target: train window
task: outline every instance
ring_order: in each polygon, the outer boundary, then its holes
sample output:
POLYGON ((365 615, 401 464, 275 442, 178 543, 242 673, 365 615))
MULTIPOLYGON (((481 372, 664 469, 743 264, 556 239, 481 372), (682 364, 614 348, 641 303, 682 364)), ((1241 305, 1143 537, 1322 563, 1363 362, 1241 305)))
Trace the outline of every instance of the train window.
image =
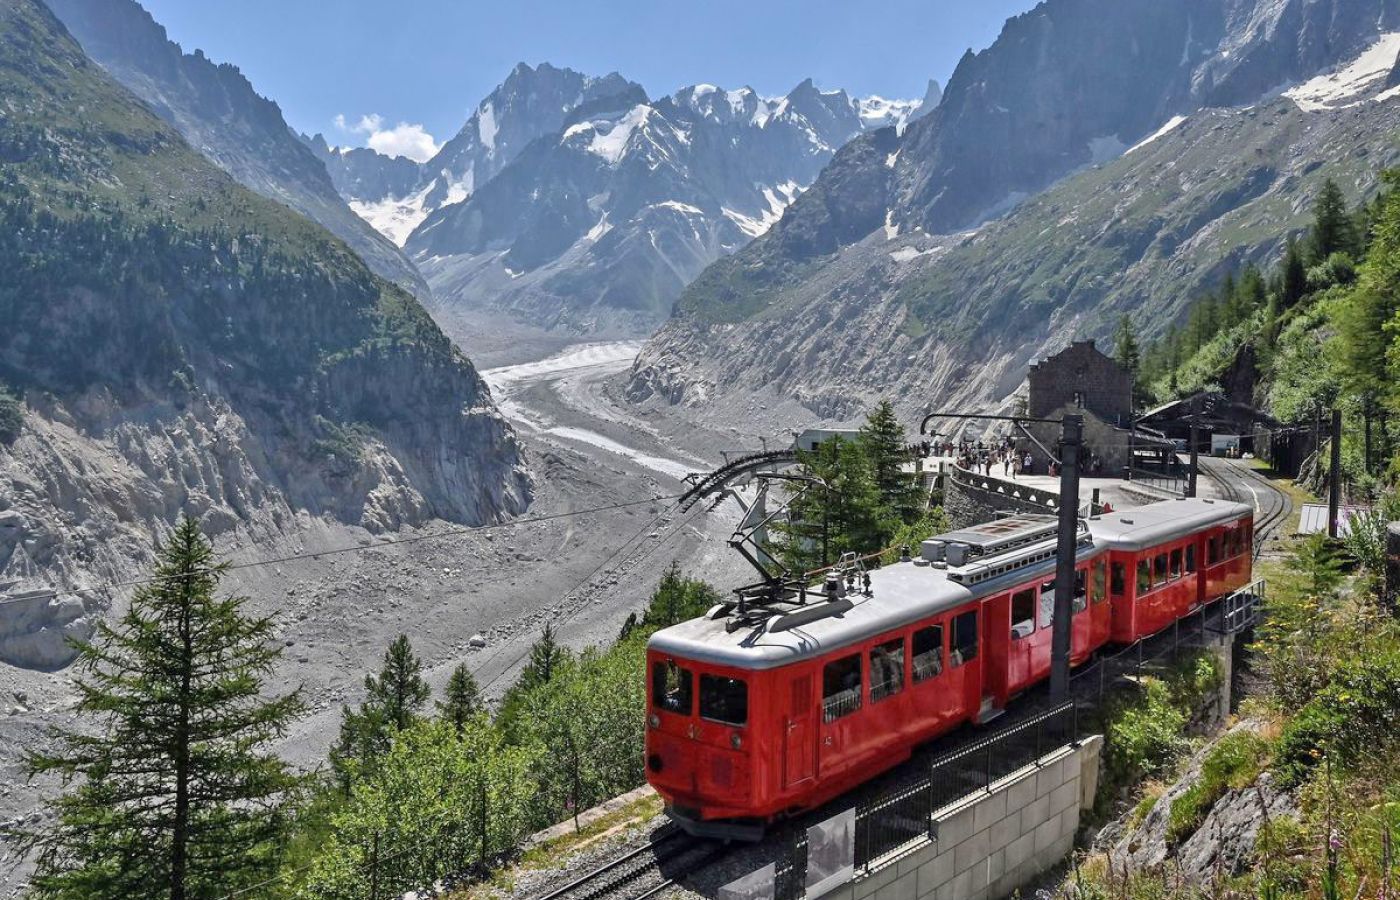
POLYGON ((1078 613, 1087 608, 1087 580, 1088 572, 1084 569, 1077 569, 1075 575, 1075 587, 1072 604, 1072 609, 1073 613, 1078 613))
POLYGON ((654 662, 653 669, 653 700, 656 706, 666 711, 682 715, 690 715, 692 705, 692 676, 690 671, 679 666, 672 660, 654 662))
POLYGON ((1156 555, 1153 566, 1154 570, 1153 586, 1159 586, 1166 583, 1168 579, 1168 558, 1166 553, 1156 555))
POLYGON ((857 711, 861 708, 862 685, 861 680, 861 659, 859 655, 854 655, 826 664, 823 673, 823 721, 829 723, 857 711))
POLYGON ((951 637, 952 645, 950 655, 950 665, 955 668, 976 659, 978 642, 977 627, 977 612, 971 611, 962 614, 953 619, 951 637))
POLYGON ((726 724, 741 726, 746 724, 748 707, 747 685, 743 680, 707 674, 701 674, 700 681, 699 713, 702 718, 726 724))
POLYGON ((1208 565, 1213 565, 1220 561, 1221 555, 1221 539, 1219 534, 1208 537, 1206 546, 1207 550, 1206 557, 1208 565))
POLYGON ((1170 576, 1173 580, 1181 578, 1182 573, 1183 552, 1180 547, 1170 552, 1170 576))
MULTIPOLYGON (((1106 598, 1106 576, 1107 564, 1102 558, 1093 563, 1093 573, 1092 602, 1096 605, 1103 602, 1106 598)), ((1121 570, 1117 578, 1121 593, 1121 570)))
POLYGON ((1055 581, 1042 582, 1040 590, 1040 600, 1039 604, 1040 612, 1039 624, 1042 629, 1051 627, 1053 623, 1055 598, 1055 581))
POLYGON ((930 626, 915 631, 912 636, 912 657, 913 681, 917 683, 941 674, 942 670, 942 660, 943 638, 941 626, 930 626))
POLYGON ((871 693, 872 704, 902 691, 904 677, 904 640, 900 638, 876 646, 870 651, 871 693))
POLYGON ((1011 601, 1011 635, 1013 640, 1028 637, 1035 631, 1035 589, 1027 589, 1013 594, 1011 601))
POLYGON ((1149 560, 1145 559, 1140 559, 1137 564, 1136 586, 1138 597, 1150 591, 1152 586, 1151 569, 1151 564, 1149 560))
POLYGON ((1197 571, 1196 564, 1196 554, 1195 545, 1193 544, 1185 547, 1185 571, 1188 573, 1193 573, 1197 571))
POLYGON ((1122 597, 1126 592, 1126 568, 1124 563, 1118 562, 1114 562, 1111 567, 1111 592, 1116 597, 1122 597))

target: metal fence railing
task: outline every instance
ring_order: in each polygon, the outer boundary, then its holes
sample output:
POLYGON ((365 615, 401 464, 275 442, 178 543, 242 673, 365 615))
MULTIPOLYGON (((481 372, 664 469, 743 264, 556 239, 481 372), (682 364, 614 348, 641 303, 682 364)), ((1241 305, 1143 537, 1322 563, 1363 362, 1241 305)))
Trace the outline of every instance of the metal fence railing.
POLYGON ((1189 476, 1183 468, 1174 468, 1166 470, 1152 470, 1135 467, 1130 467, 1125 472, 1126 479, 1131 482, 1142 484, 1149 487, 1179 496, 1185 496, 1188 490, 1189 476))
MULTIPOLYGON (((1026 766, 1036 764, 1045 755, 1062 746, 1077 741, 1078 713, 1073 702, 1067 702, 931 762, 925 775, 915 781, 884 791, 858 804, 855 816, 855 871, 868 873, 875 863, 914 843, 937 840, 935 815, 941 810, 980 791, 989 791, 997 781, 1026 766)), ((797 834, 776 860, 775 900, 797 900, 804 895, 807 863, 807 838, 805 832, 797 834)))
MULTIPOLYGON (((924 841, 936 841, 938 812, 981 791, 989 791, 996 782, 1029 765, 1037 765, 1048 754, 1065 745, 1078 743, 1080 704, 1100 702, 1111 686, 1125 678, 1139 679, 1157 665, 1174 659, 1184 650, 1199 646, 1213 635, 1234 635, 1256 624, 1266 585, 1262 578, 1219 600, 1206 604, 1158 634, 1112 653, 1102 653, 1073 673, 1070 681, 1071 695, 1075 698, 933 760, 917 779, 883 791, 858 803, 855 811, 854 858, 856 873, 868 873, 877 865, 924 841)), ((798 900, 804 896, 808 848, 807 832, 798 830, 776 857, 775 900, 798 900)))

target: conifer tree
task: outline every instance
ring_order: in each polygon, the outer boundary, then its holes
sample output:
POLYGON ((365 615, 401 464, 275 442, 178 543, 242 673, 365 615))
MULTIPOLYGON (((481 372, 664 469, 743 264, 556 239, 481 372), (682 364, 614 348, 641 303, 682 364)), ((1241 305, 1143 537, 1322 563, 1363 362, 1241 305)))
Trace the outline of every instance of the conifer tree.
POLYGON ((869 414, 865 423, 860 430, 860 440, 874 480, 880 506, 876 511, 878 517, 902 524, 914 521, 923 512, 918 483, 913 473, 904 471, 903 466, 911 459, 904 430, 890 401, 882 399, 869 414))
POLYGON ((244 610, 245 598, 215 596, 225 570, 194 521, 184 517, 161 549, 153 580, 137 590, 127 611, 115 624, 100 623, 92 640, 79 645, 77 668, 78 713, 90 726, 54 733, 57 749, 28 756, 29 773, 60 775, 68 790, 55 804, 56 824, 31 839, 39 859, 31 890, 34 898, 211 900, 264 880, 275 870, 287 824, 286 808, 301 784, 266 747, 303 711, 299 692, 265 697, 264 680, 280 654, 271 619, 251 617, 244 610))
POLYGON ((551 681, 568 655, 567 650, 558 644, 551 623, 546 623, 540 637, 530 649, 529 661, 520 676, 519 684, 526 690, 541 684, 545 684, 551 681))
POLYGON ((467 722, 484 709, 478 684, 466 664, 461 664, 454 669, 446 687, 444 700, 437 704, 441 717, 452 724, 457 733, 461 734, 467 722))
POLYGON ((1294 239, 1290 238, 1287 243, 1283 265, 1281 290, 1280 295, 1281 307, 1283 311, 1293 308, 1307 294, 1307 284, 1306 267, 1302 253, 1294 239))
POLYGON ((420 718, 419 714, 431 695, 431 690, 422 676, 422 663, 414 653, 406 635, 399 635, 385 652, 380 674, 365 677, 366 698, 357 711, 343 705, 339 736, 330 753, 330 762, 342 789, 348 795, 356 779, 372 772, 378 760, 387 754, 395 734, 406 729, 420 718))
POLYGON ((1136 379, 1140 373, 1141 353, 1133 325, 1128 315, 1123 314, 1120 318, 1115 335, 1114 357, 1121 367, 1136 379))
POLYGON ((368 675, 364 681, 367 694, 366 705, 380 712, 385 723, 397 731, 402 731, 412 724, 430 697, 432 692, 422 675, 422 663, 414 653, 406 635, 400 634, 390 645, 385 654, 382 670, 378 676, 368 675))
POLYGON ((1334 253, 1341 252, 1356 255, 1357 243, 1353 219, 1346 206, 1345 198, 1336 182, 1329 178, 1323 184, 1314 208, 1315 222, 1309 237, 1309 254, 1311 263, 1315 265, 1323 262, 1334 253))

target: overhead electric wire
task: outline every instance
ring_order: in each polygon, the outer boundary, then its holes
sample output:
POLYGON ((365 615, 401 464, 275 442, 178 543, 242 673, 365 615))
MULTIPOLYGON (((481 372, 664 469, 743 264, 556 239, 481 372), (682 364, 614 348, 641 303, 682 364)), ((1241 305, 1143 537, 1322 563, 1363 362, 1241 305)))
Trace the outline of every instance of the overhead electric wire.
MULTIPOLYGON (((465 526, 448 530, 396 539, 389 539, 371 544, 336 547, 238 563, 228 563, 167 577, 182 578, 194 574, 242 570, 324 557, 389 548, 444 538, 459 537, 574 517, 624 509, 658 502, 673 501, 682 495, 671 494, 563 512, 547 514, 476 526, 465 526)), ((105 583, 89 587, 65 589, 61 593, 73 594, 94 592, 157 583, 167 578, 153 576, 105 583)))

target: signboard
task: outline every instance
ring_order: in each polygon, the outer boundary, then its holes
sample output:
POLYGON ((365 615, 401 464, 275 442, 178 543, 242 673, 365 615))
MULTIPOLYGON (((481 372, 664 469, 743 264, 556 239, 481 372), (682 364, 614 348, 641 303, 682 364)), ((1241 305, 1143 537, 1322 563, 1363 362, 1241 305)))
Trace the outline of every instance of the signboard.
POLYGON ((808 829, 808 854, 806 880, 806 897, 815 898, 851 881, 854 874, 855 848, 855 809, 853 808, 808 829))

